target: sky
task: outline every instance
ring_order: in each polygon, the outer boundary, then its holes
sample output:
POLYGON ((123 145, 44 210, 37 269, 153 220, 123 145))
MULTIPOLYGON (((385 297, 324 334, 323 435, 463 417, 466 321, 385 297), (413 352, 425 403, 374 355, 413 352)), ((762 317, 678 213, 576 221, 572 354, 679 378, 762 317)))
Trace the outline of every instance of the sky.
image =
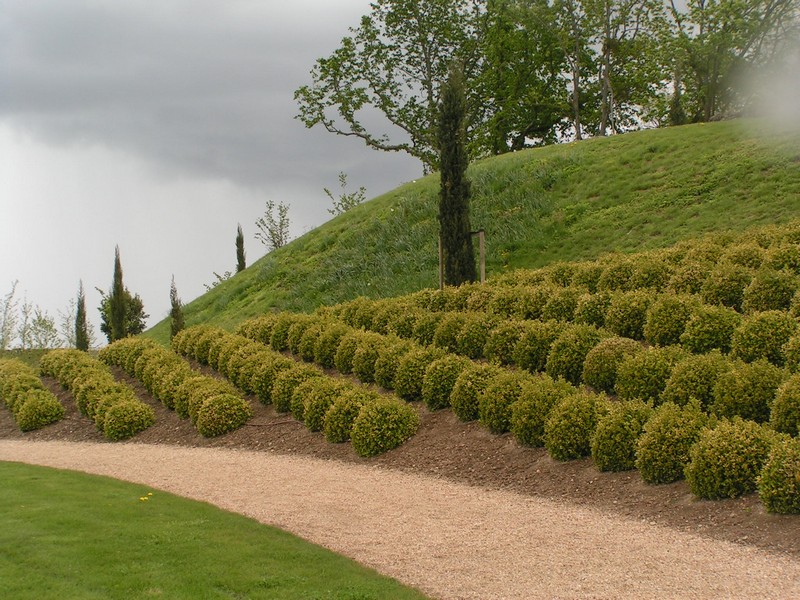
POLYGON ((0 297, 18 280, 17 298, 38 305, 54 316, 66 310, 82 279, 90 318, 98 326, 99 289, 111 288, 115 246, 119 244, 125 285, 142 297, 150 326, 168 315, 171 276, 184 303, 202 294, 218 273, 236 269, 235 240, 237 224, 243 225, 248 266, 267 251, 254 237, 256 219, 263 216, 266 200, 289 204, 290 236, 297 237, 329 219, 331 203, 322 188, 339 193, 338 172, 346 172, 349 192, 364 186, 370 199, 422 174, 421 163, 406 156, 372 151, 358 141, 330 134, 320 128, 306 129, 298 119, 293 90, 311 81, 309 73, 317 58, 327 57, 369 9, 369 0, 161 0, 0 0, 0 297))

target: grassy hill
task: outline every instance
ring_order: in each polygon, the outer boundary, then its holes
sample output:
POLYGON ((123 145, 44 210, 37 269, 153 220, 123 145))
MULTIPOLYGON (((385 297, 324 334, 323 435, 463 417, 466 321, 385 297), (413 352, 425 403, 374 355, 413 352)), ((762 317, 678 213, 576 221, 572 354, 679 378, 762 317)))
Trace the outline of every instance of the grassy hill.
MULTIPOLYGON (((800 134, 765 135, 763 123, 750 121, 735 121, 651 130, 525 151, 473 163, 469 174, 473 183, 472 226, 486 229, 488 277, 518 267, 538 267, 555 261, 592 258, 610 252, 630 252, 662 247, 712 231, 739 231, 754 225, 785 222, 800 216, 800 134)), ((332 304, 362 295, 373 298, 394 296, 437 285, 437 212, 438 174, 405 185, 353 209, 270 254, 186 306, 187 324, 206 322, 230 328, 245 319, 274 309, 311 310, 322 304, 332 304)), ((165 319, 147 333, 164 343, 168 338, 169 324, 165 319)))

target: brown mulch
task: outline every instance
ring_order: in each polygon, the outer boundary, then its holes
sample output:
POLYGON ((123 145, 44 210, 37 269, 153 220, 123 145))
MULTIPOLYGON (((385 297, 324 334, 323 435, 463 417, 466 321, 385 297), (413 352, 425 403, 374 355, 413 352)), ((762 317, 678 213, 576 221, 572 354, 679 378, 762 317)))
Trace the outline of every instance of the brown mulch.
MULTIPOLYGON (((685 482, 656 486, 645 485, 636 471, 618 473, 600 473, 589 459, 566 462, 553 461, 544 450, 520 447, 510 434, 494 436, 476 423, 461 423, 450 410, 430 412, 423 406, 417 407, 422 418, 419 432, 401 447, 371 459, 358 458, 350 444, 329 444, 322 434, 309 432, 301 423, 251 398, 255 416, 239 430, 213 439, 203 438, 188 420, 183 420, 152 398, 140 384, 117 369, 116 375, 135 388, 141 399, 156 410, 156 424, 133 438, 133 442, 145 444, 159 443, 195 447, 229 447, 268 452, 310 456, 434 476, 462 483, 537 497, 566 501, 614 515, 619 515, 708 537, 748 545, 800 557, 800 516, 773 515, 766 512, 755 494, 732 500, 706 501, 694 499, 685 482)), ((70 393, 63 390, 53 379, 44 378, 46 385, 59 397, 67 411, 62 421, 37 431, 21 433, 7 410, 0 408, 0 439, 10 439, 107 442, 90 420, 80 415, 70 393)))

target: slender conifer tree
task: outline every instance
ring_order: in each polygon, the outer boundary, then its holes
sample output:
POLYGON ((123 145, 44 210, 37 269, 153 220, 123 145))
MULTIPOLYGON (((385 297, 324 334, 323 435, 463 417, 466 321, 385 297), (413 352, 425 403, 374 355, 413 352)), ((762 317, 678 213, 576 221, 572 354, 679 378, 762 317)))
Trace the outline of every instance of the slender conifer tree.
POLYGON ((182 304, 177 291, 173 275, 170 290, 170 300, 171 304, 170 319, 171 326, 170 333, 170 340, 179 332, 184 329, 185 325, 182 304))
POLYGON ((244 238, 242 229, 240 223, 237 228, 236 245, 237 267, 236 273, 244 270, 246 267, 245 253, 244 246, 244 238))
POLYGON ((90 342, 89 337, 85 300, 85 295, 82 282, 80 280, 77 301, 75 323, 75 344, 77 349, 83 351, 88 351, 90 342))
POLYGON ((127 337, 128 333, 126 326, 126 315, 127 309, 125 291, 123 283, 123 276, 120 257, 119 246, 115 247, 115 260, 112 289, 109 297, 110 309, 110 324, 111 337, 110 341, 115 341, 127 337))

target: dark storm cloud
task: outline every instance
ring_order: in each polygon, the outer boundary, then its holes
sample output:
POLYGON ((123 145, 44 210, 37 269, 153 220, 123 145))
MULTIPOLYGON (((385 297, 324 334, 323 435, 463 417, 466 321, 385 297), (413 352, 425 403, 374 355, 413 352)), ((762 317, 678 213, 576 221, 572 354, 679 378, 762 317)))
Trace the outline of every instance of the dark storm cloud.
MULTIPOLYGON (((0 0, 0 116, 50 143, 98 142, 141 156, 164 171, 226 178, 239 184, 262 187, 279 180, 307 175, 311 164, 324 171, 329 185, 335 184, 335 173, 362 162, 370 152, 352 140, 340 140, 322 131, 306 130, 297 119, 293 91, 308 80, 308 73, 316 58, 327 55, 361 14, 369 10, 367 1, 215 1, 180 0, 171 2, 63 0, 0 0)), ((358 183, 378 183, 378 174, 366 174, 358 183)))

